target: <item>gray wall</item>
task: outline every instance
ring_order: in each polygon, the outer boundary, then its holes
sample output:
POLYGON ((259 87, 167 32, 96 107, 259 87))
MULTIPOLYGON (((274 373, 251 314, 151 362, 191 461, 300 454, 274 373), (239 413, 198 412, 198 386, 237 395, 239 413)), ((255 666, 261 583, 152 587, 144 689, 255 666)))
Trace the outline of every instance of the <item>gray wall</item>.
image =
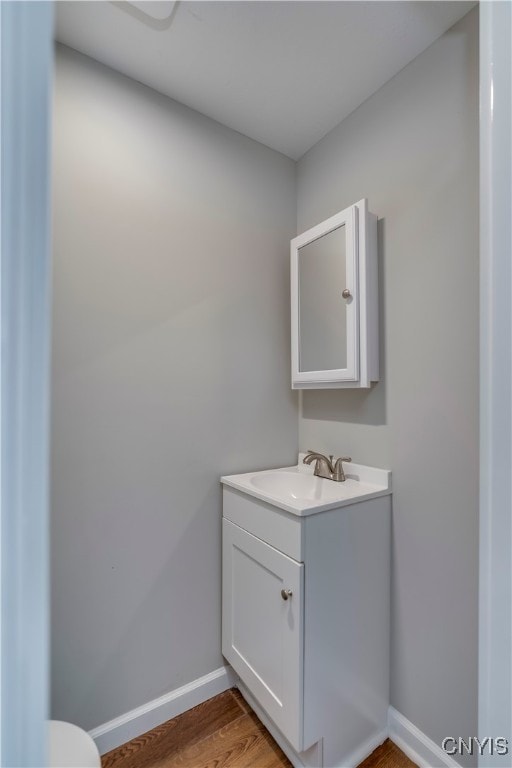
POLYGON ((382 381, 371 391, 303 391, 299 448, 352 456, 355 461, 393 469, 393 528, 392 705, 439 743, 446 736, 468 736, 477 734, 477 611, 478 577, 477 538, 478 482, 478 17, 475 9, 305 154, 298 164, 298 229, 299 233, 363 197, 368 197, 371 208, 379 217, 382 381))
MULTIPOLYGON (((296 407, 289 381, 288 241, 295 227, 293 162, 64 48, 57 59, 54 167, 55 243, 53 388, 53 714, 90 728, 220 666, 220 473, 293 462, 297 446, 296 407)), ((366 195, 379 218, 382 381, 371 391, 312 391, 301 393, 299 448, 351 454, 356 461, 392 468, 394 481, 392 704, 432 738, 476 735, 477 695, 478 315, 478 18, 476 9, 395 77, 319 143, 296 166, 299 233, 366 195)))
POLYGON ((297 407, 289 382, 289 284, 288 243, 295 229, 294 164, 288 159, 62 47, 57 54, 54 159, 54 182, 53 513, 53 641, 52 714, 90 729, 220 666, 220 474, 295 462, 297 445, 297 407))

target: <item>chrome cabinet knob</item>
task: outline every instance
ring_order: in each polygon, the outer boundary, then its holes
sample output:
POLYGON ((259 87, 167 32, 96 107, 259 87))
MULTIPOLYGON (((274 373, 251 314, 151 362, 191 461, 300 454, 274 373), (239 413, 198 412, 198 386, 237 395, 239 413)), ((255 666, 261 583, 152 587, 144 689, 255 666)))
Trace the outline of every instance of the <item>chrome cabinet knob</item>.
POLYGON ((346 288, 342 292, 342 296, 344 299, 348 299, 351 298, 351 294, 350 290, 346 288))
POLYGON ((292 597, 293 592, 289 589, 282 589, 281 592, 282 599, 286 601, 287 600, 292 597))

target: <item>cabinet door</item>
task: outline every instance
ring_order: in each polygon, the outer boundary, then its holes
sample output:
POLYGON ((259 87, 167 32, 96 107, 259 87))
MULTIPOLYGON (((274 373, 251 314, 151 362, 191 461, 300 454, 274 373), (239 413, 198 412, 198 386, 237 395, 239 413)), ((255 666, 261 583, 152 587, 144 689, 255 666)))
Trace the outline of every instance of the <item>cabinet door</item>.
POLYGON ((303 626, 303 566, 224 518, 223 523, 223 653, 248 688, 295 749, 300 752, 302 747, 303 626), (288 598, 283 599, 282 590, 288 598))
POLYGON ((356 382, 359 377, 359 296, 358 263, 358 207, 354 205, 291 240, 292 367, 292 387, 307 387, 314 384, 327 385, 336 382, 356 382))

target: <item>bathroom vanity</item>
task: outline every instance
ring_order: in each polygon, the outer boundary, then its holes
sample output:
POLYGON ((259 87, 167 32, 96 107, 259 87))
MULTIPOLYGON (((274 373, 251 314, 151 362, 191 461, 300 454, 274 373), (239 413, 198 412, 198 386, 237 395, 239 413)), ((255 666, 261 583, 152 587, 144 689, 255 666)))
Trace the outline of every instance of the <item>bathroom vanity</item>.
POLYGON ((223 595, 222 652, 240 678, 239 688, 296 766, 356 766, 386 737, 389 680, 390 544, 391 472, 354 464, 346 465, 346 482, 335 482, 313 476, 313 469, 302 464, 303 453, 295 467, 223 477, 223 595))

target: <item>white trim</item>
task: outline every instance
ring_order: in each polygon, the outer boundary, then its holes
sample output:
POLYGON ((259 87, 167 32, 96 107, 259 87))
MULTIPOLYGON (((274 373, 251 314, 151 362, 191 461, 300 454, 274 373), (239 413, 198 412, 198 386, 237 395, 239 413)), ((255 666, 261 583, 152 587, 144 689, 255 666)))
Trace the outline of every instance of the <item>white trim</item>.
MULTIPOLYGON (((511 309, 512 263, 512 163, 510 139, 512 127, 512 79, 511 75, 512 7, 508 2, 484 2, 479 5, 480 23, 480 426, 480 582, 479 605, 479 736, 512 738, 512 490, 511 478, 512 458, 512 315, 511 309)), ((479 758, 479 766, 510 766, 510 757, 487 756, 479 758)))
POLYGON ((99 726, 89 732, 102 755, 110 751, 215 696, 235 685, 235 675, 229 666, 223 666, 210 673, 99 726))
POLYGON ((394 743, 415 763, 421 768, 437 768, 441 766, 448 768, 459 768, 459 764, 438 745, 405 717, 390 705, 388 712, 388 731, 389 739, 394 743))
POLYGON ((1 33, 1 338, 2 345, 1 438, 1 668, 2 672, 1 719, 1 764, 12 766, 40 766, 46 764, 46 724, 49 694, 49 568, 48 523, 50 306, 50 133, 53 69, 53 3, 0 3, 1 33))

